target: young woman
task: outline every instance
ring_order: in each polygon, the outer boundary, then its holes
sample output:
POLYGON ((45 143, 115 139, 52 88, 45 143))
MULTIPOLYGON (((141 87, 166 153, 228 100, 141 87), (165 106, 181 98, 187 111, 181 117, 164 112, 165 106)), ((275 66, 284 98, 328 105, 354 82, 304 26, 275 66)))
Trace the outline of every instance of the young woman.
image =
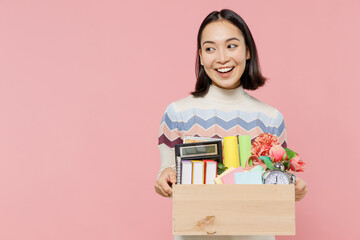
MULTIPOLYGON (((263 85, 266 80, 261 74, 259 66, 256 45, 249 29, 243 19, 233 11, 225 9, 219 12, 215 11, 209 14, 202 23, 198 32, 197 43, 197 57, 196 68, 197 80, 195 90, 190 96, 171 103, 167 108, 161 122, 159 137, 159 146, 161 157, 161 167, 158 178, 155 184, 155 191, 166 198, 172 195, 171 184, 176 183, 174 144, 182 143, 183 136, 197 136, 219 138, 238 135, 250 135, 253 139, 263 132, 274 134, 282 145, 286 147, 286 132, 282 114, 276 109, 250 96, 243 89, 254 90, 263 85)), ((295 186, 296 198, 297 202, 304 197, 307 191, 305 182, 298 177, 295 186)), ((274 239, 274 236, 238 236, 228 237, 222 236, 216 237, 212 236, 212 240, 219 239, 274 239)), ((186 236, 179 236, 174 239, 203 239, 207 237, 186 236)))

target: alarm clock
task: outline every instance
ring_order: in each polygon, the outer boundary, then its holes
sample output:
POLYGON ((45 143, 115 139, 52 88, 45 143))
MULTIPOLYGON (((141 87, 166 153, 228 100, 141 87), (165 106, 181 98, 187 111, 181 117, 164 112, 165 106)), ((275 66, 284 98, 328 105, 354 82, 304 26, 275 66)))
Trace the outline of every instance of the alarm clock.
POLYGON ((278 162, 273 164, 274 169, 269 170, 264 172, 262 175, 263 183, 266 184, 291 184, 295 183, 296 179, 296 177, 295 175, 285 171, 285 167, 282 163, 278 162))

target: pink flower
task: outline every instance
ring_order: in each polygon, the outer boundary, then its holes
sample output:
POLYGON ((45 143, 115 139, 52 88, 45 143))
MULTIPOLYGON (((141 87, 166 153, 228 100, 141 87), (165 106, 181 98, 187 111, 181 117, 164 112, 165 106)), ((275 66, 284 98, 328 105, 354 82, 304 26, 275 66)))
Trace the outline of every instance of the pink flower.
POLYGON ((269 156, 269 152, 272 146, 277 145, 277 137, 271 134, 265 133, 261 133, 258 137, 257 136, 252 144, 251 152, 253 155, 262 156, 269 156))
POLYGON ((249 158, 250 161, 250 159, 252 160, 252 164, 254 165, 250 166, 247 163, 245 168, 243 169, 245 170, 249 170, 259 165, 261 165, 264 169, 265 171, 267 168, 266 164, 255 155, 251 155, 249 158))
POLYGON ((298 153, 295 157, 290 160, 291 164, 290 165, 290 169, 294 171, 296 170, 296 172, 304 172, 305 166, 305 162, 303 162, 303 161, 299 155, 298 153), (295 169, 294 167, 295 165, 295 169))
POLYGON ((287 157, 286 151, 285 150, 282 146, 278 145, 273 145, 275 146, 272 146, 269 152, 269 155, 272 161, 274 162, 278 162, 283 160, 283 158, 286 159, 287 157))

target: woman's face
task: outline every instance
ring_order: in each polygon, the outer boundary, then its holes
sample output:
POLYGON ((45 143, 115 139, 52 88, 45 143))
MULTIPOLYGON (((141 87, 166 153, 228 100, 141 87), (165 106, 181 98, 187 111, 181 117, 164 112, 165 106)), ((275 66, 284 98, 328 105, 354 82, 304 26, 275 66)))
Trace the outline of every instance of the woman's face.
POLYGON ((245 41, 241 31, 237 27, 227 20, 221 20, 219 21, 211 22, 204 28, 201 37, 201 49, 199 50, 200 64, 204 67, 205 71, 212 81, 212 83, 219 87, 226 89, 230 89, 237 88, 240 84, 240 79, 245 69, 246 60, 250 58, 249 52, 245 44, 245 41))

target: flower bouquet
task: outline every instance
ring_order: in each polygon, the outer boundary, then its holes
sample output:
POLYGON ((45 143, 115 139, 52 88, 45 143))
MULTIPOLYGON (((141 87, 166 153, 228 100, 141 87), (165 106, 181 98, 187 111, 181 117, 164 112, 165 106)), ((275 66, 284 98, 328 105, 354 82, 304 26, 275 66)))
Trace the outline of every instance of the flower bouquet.
POLYGON ((278 138, 271 134, 263 133, 256 137, 252 144, 251 149, 252 156, 250 156, 249 161, 250 162, 252 161, 253 166, 250 168, 260 165, 265 168, 264 170, 270 169, 274 169, 274 163, 281 163, 285 166, 285 170, 295 172, 303 172, 305 167, 305 163, 297 153, 288 148, 283 148, 278 142, 278 138))

